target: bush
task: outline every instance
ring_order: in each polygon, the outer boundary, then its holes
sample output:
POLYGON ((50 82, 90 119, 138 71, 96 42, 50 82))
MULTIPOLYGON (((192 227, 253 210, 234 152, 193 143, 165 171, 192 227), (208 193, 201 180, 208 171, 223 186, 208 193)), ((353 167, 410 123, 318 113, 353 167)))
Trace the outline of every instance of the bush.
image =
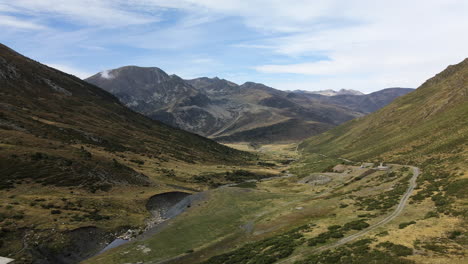
POLYGON ((465 190, 468 190, 468 179, 459 179, 461 180, 457 180, 447 185, 446 190, 446 194, 450 196, 454 196, 458 198, 464 198, 468 197, 467 191, 465 190))
POLYGON ((259 263, 263 264, 274 263, 283 258, 287 257, 292 254, 296 246, 303 243, 303 237, 300 231, 310 229, 311 225, 305 225, 296 228, 286 233, 269 238, 256 242, 247 244, 233 251, 220 255, 212 257, 203 263, 218 264, 223 264, 227 263, 236 264, 259 263))
POLYGON ((341 226, 339 225, 331 225, 333 226, 329 226, 328 229, 328 230, 332 231, 333 230, 337 230, 341 228, 341 226))
POLYGON ((339 231, 334 231, 336 232, 331 232, 330 235, 331 238, 340 238, 344 237, 344 234, 343 233, 339 231))
POLYGON ((434 217, 438 217, 438 213, 434 211, 431 211, 427 213, 426 214, 424 218, 425 219, 434 217))
POLYGON ((457 230, 455 231, 453 231, 449 233, 448 238, 451 239, 455 239, 462 234, 462 232, 457 230))
POLYGON ((376 246, 385 248, 391 253, 397 256, 408 256, 413 254, 413 250, 412 249, 402 245, 392 243, 387 241, 387 242, 380 243, 376 246))
POLYGON ((137 159, 131 159, 130 161, 139 165, 144 165, 145 162, 141 160, 137 159))
POLYGON ((403 229, 410 225, 415 224, 417 223, 415 221, 411 221, 409 222, 404 222, 399 224, 399 229, 403 229))
POLYGON ((24 218, 24 215, 22 214, 15 214, 17 215, 13 215, 11 218, 16 220, 20 220, 24 218))
POLYGON ((404 247, 405 249, 397 246, 394 252, 392 246, 392 251, 389 250, 381 251, 375 249, 371 250, 369 244, 373 241, 370 239, 361 239, 354 243, 351 243, 332 250, 327 250, 317 254, 315 254, 301 261, 295 262, 297 264, 334 264, 339 263, 343 264, 354 263, 374 263, 397 264, 409 264, 415 262, 408 260, 399 258, 399 254, 406 255, 409 251, 406 249, 412 250, 408 248, 404 247))
POLYGON ((365 219, 360 219, 362 220, 356 220, 345 224, 344 227, 346 229, 361 230, 366 228, 370 226, 366 221, 365 223, 365 219))

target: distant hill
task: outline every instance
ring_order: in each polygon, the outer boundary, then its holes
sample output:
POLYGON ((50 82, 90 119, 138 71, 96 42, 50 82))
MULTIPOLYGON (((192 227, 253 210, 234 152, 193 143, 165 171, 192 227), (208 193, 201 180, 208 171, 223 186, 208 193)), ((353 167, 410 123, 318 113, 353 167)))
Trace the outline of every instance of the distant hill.
POLYGON ((308 93, 300 92, 301 95, 324 104, 330 104, 343 106, 355 111, 363 113, 370 113, 375 111, 385 106, 397 98, 415 90, 411 88, 404 88, 396 87, 394 88, 388 88, 368 94, 337 94, 332 96, 322 95, 313 93, 308 93))
POLYGON ((114 94, 127 106, 153 119, 223 142, 237 142, 244 141, 261 143, 298 141, 325 131, 344 122, 360 116, 381 107, 399 95, 408 92, 408 90, 399 90, 392 93, 384 93, 379 96, 351 95, 346 94, 359 94, 359 92, 348 90, 342 90, 336 93, 344 95, 326 96, 302 92, 294 93, 282 91, 257 83, 249 82, 239 85, 224 79, 203 77, 190 80, 184 80, 175 75, 169 75, 160 69, 155 67, 148 68, 132 66, 127 66, 95 74, 86 80, 114 94))

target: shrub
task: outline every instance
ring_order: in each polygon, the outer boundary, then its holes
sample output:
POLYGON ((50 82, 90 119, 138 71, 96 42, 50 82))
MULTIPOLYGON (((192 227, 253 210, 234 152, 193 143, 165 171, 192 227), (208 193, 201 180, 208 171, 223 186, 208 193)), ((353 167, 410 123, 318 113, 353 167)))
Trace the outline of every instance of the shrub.
POLYGON ((403 229, 410 225, 415 224, 417 223, 415 221, 411 221, 409 222, 404 222, 399 224, 399 229, 403 229))
POLYGON ((425 219, 433 217, 438 217, 438 213, 434 211, 431 211, 427 213, 426 214, 424 218, 425 219))
POLYGON ((370 226, 366 221, 365 223, 365 219, 360 219, 362 220, 356 220, 345 224, 344 227, 346 229, 361 230, 366 228, 370 226))
POLYGON ((459 179, 461 180, 457 180, 451 183, 446 186, 446 194, 450 196, 454 196, 458 198, 464 198, 468 197, 467 191, 465 190, 468 190, 468 179, 459 179))
POLYGON ((24 215, 22 214, 18 214, 14 215, 10 218, 17 220, 23 219, 24 217, 24 215))
POLYGON ((145 162, 141 160, 137 159, 131 159, 130 161, 139 165, 144 165, 145 162))
POLYGON ((294 229, 288 232, 276 236, 252 243, 247 244, 233 251, 213 257, 202 263, 218 264, 225 263, 239 264, 254 263, 260 263, 264 264, 273 263, 292 254, 292 253, 296 246, 303 243, 301 240, 303 237, 300 231, 308 229, 312 226, 306 225, 294 229))
POLYGON ((333 226, 329 226, 328 229, 328 230, 332 231, 333 230, 337 230, 341 228, 341 226, 339 225, 331 225, 333 226))
POLYGON ((462 232, 457 230, 450 232, 448 236, 449 239, 455 239, 462 234, 462 232))
POLYGON ((397 256, 408 256, 413 254, 413 250, 412 249, 402 245, 392 243, 387 241, 388 242, 383 242, 378 244, 377 247, 382 247, 387 249, 388 251, 397 256))

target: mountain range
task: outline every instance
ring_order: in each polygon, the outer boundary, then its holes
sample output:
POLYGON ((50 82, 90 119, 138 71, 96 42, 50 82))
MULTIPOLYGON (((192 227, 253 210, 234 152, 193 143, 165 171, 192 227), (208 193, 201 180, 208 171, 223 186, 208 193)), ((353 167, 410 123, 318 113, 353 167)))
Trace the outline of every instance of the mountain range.
MULTIPOLYGON (((86 263, 126 263, 138 261, 145 263, 161 262, 182 264, 201 263, 299 263, 389 263, 393 264, 440 263, 466 263, 466 226, 468 173, 468 58, 459 64, 450 66, 412 92, 398 98, 386 106, 365 116, 353 119, 328 131, 305 140, 297 148, 300 158, 288 167, 288 175, 278 179, 245 183, 239 188, 220 188, 211 192, 207 203, 173 221, 157 235, 134 242, 90 259, 86 263)), ((296 153, 293 143, 285 149, 296 153)))
POLYGON ((223 142, 254 142, 261 143, 298 141, 325 131, 344 122, 376 110, 387 104, 397 97, 412 91, 411 89, 392 88, 366 95, 350 90, 342 90, 331 96, 299 91, 288 92, 279 90, 257 83, 249 82, 239 85, 225 79, 203 77, 189 80, 185 80, 175 75, 169 75, 159 68, 153 67, 146 68, 134 66, 127 66, 98 73, 86 79, 86 81, 102 88, 118 97, 126 106, 155 120, 223 142))

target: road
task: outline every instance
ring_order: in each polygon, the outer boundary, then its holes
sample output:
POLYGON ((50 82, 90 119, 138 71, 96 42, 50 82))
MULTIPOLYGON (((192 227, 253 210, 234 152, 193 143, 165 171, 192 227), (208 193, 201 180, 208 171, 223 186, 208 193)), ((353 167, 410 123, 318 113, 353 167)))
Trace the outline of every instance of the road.
MULTIPOLYGON (((410 167, 413 171, 413 175, 409 182, 409 186, 407 190, 400 200, 400 202, 392 213, 383 219, 378 222, 359 232, 345 237, 331 244, 320 247, 313 250, 312 253, 317 253, 340 246, 352 241, 367 234, 371 231, 376 229, 388 223, 394 219, 401 214, 405 207, 409 198, 413 191, 416 186, 416 180, 420 173, 419 168, 411 166, 410 167)), ((276 262, 278 263, 285 263, 296 259, 299 256, 294 256, 289 258, 276 262)))

